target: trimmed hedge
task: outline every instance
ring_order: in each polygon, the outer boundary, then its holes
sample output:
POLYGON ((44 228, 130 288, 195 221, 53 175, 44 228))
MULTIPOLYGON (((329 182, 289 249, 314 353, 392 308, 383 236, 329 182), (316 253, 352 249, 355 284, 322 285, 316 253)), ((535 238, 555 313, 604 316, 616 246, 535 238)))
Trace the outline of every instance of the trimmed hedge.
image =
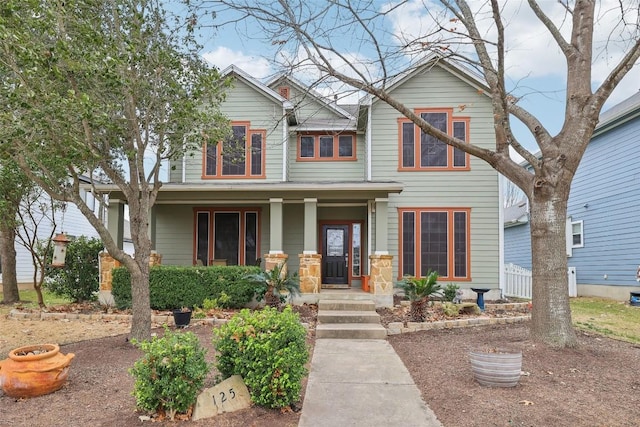
MULTIPOLYGON (((202 306, 205 299, 219 298, 223 291, 228 297, 223 308, 241 308, 247 305, 255 295, 255 285, 243 280, 244 275, 260 273, 260 268, 256 266, 223 266, 201 267, 167 266, 155 266, 150 268, 150 300, 152 309, 165 310, 183 307, 191 307, 202 306)), ((131 308, 131 282, 128 270, 122 266, 113 270, 112 292, 117 308, 122 309, 131 308)))

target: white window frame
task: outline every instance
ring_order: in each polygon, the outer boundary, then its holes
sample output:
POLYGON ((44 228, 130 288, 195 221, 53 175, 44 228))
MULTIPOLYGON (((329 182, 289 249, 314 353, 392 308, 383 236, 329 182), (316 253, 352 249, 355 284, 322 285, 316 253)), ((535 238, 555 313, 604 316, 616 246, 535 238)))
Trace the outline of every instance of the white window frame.
POLYGON ((571 257, 573 253, 573 248, 579 248, 584 247, 584 227, 583 220, 573 221, 571 217, 567 217, 566 224, 566 253, 567 257, 571 257), (581 244, 573 244, 573 238, 574 234, 573 231, 573 227, 576 223, 580 225, 581 244))
POLYGON ((571 224, 571 242, 572 248, 579 248, 584 247, 584 227, 583 220, 578 220, 580 221, 572 221, 571 224), (573 241, 573 237, 576 233, 573 232, 573 228, 575 224, 580 226, 579 234, 581 238, 580 240, 580 244, 574 244, 573 241))

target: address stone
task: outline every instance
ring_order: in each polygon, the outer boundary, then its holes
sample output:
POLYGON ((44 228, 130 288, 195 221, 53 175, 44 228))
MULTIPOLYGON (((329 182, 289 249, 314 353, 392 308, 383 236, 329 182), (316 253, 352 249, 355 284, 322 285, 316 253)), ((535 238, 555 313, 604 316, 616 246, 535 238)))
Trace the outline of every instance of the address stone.
POLYGON ((235 375, 225 380, 213 387, 206 389, 198 396, 192 418, 195 421, 200 419, 209 418, 225 412, 234 412, 251 406, 251 402, 249 392, 241 376, 235 375))

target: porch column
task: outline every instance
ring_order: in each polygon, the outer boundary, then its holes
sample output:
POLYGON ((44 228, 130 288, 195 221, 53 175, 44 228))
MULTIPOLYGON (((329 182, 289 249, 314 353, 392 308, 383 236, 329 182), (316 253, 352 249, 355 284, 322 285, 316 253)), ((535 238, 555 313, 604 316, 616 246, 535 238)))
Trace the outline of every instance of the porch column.
POLYGON ((384 255, 388 254, 388 198, 375 198, 375 225, 376 229, 375 234, 376 239, 375 242, 375 255, 384 255))
POLYGON ((393 269, 392 267, 393 255, 380 255, 376 254, 370 256, 370 279, 371 293, 376 294, 379 303, 383 306, 393 306, 393 288, 394 284, 393 279, 393 269))
POLYGON ((109 200, 107 220, 108 218, 107 228, 110 234, 116 243, 117 247, 123 250, 124 221, 124 204, 121 200, 115 199, 109 200))
POLYGON ((283 198, 270 198, 270 247, 269 254, 283 254, 283 198))
POLYGON ((303 254, 299 254, 299 266, 300 288, 300 293, 319 293, 321 286, 321 254, 309 254, 305 253, 303 254))
POLYGON ((317 239, 318 235, 317 226, 317 198, 304 198, 304 204, 305 208, 304 213, 304 235, 303 254, 317 254, 317 239))

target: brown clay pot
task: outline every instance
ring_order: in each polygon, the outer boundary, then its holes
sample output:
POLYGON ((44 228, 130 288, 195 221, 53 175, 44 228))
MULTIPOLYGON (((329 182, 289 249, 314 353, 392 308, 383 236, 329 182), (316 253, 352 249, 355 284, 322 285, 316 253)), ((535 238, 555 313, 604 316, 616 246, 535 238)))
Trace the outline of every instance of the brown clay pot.
POLYGON ((73 352, 66 355, 61 354, 58 344, 43 344, 16 348, 9 353, 9 358, 0 362, 0 387, 7 396, 19 398, 40 396, 60 389, 67 379, 70 363, 74 356, 73 352))

